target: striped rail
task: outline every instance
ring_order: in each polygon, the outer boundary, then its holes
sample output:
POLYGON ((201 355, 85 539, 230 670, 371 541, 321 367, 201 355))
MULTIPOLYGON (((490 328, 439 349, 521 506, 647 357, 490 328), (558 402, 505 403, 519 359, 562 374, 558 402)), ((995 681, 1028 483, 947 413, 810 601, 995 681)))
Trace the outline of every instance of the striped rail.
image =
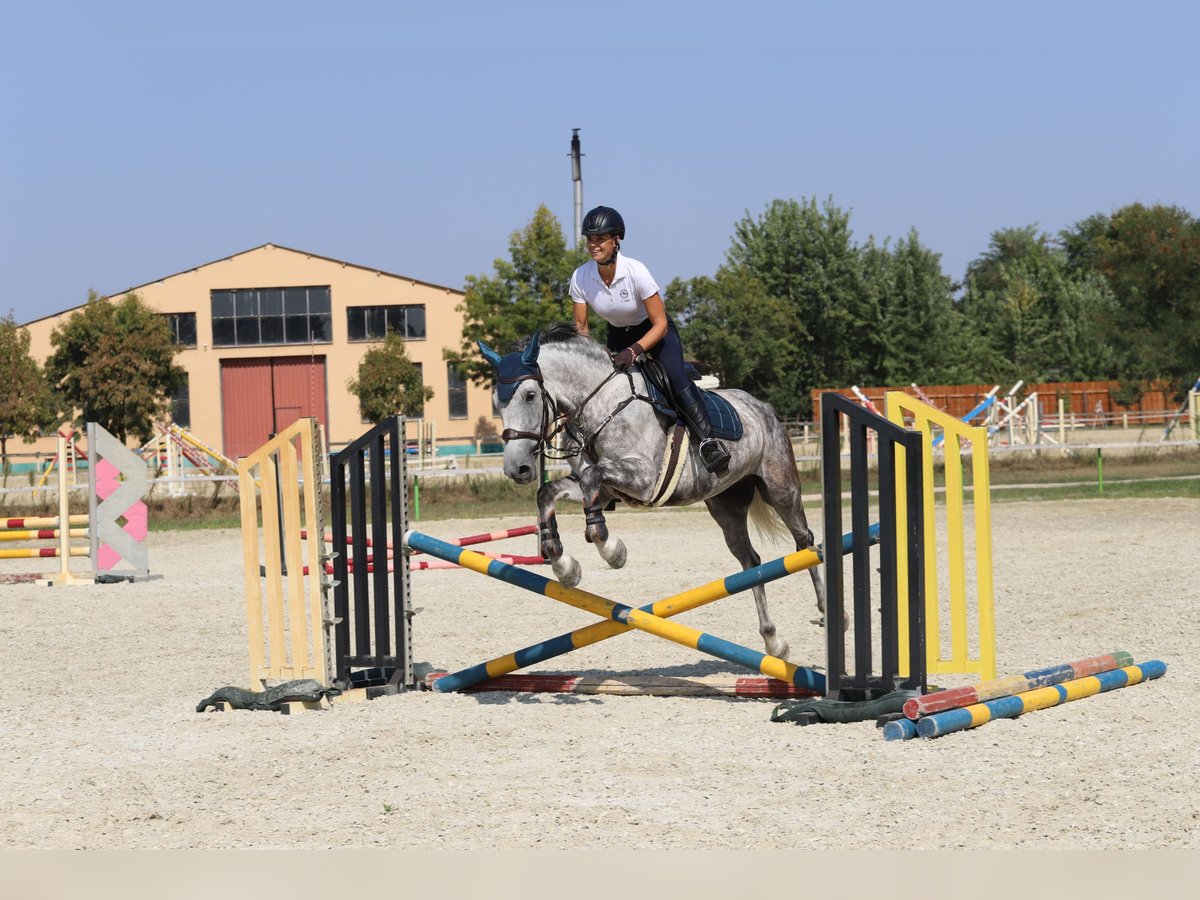
POLYGON ((536 574, 411 530, 405 534, 405 546, 598 615, 608 621, 590 627, 444 677, 435 682, 436 691, 456 691, 634 628, 753 670, 805 690, 824 692, 825 675, 670 621, 667 617, 817 564, 822 559, 815 550, 799 551, 777 560, 638 609, 574 588, 569 588, 536 574))

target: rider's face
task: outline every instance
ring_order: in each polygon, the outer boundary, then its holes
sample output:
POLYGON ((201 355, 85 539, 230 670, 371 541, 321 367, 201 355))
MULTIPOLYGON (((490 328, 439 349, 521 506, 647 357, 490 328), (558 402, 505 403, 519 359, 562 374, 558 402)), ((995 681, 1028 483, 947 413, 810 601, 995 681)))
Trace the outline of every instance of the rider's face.
POLYGON ((615 247, 615 238, 613 234, 601 234, 599 235, 586 235, 586 242, 587 248, 592 258, 598 262, 606 261, 612 257, 615 247))

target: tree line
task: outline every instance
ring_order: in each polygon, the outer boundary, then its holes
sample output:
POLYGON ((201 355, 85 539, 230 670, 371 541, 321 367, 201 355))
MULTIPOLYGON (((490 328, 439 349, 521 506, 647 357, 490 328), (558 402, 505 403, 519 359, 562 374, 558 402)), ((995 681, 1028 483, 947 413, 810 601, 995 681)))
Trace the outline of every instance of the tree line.
MULTIPOLYGON (((997 230, 959 283, 943 270, 940 254, 923 245, 915 228, 899 240, 855 242, 849 214, 831 200, 808 199, 771 201, 761 213, 735 222, 725 259, 714 275, 673 279, 665 288, 666 307, 678 325, 687 355, 730 387, 740 387, 769 402, 785 418, 811 416, 811 390, 831 387, 1028 381, 1119 380, 1121 403, 1135 403, 1147 381, 1163 382, 1180 398, 1200 373, 1200 220, 1177 206, 1131 204, 1111 213, 1095 213, 1053 236, 1030 226, 997 230)), ((526 226, 510 235, 508 260, 496 259, 493 276, 468 276, 462 307, 466 322, 459 350, 445 353, 463 376, 488 385, 493 373, 474 348, 478 337, 499 348, 515 348, 535 330, 570 317, 569 277, 587 257, 583 250, 568 249, 557 218, 541 205, 526 226)))
MULTIPOLYGON (((729 387, 740 387, 771 403, 784 418, 809 417, 812 389, 865 385, 1115 380, 1122 384, 1119 402, 1134 403, 1146 381, 1160 381, 1179 400, 1200 374, 1200 221, 1179 206, 1130 204, 1112 213, 1094 214, 1052 236, 1032 226, 997 230, 958 283, 943 271, 940 254, 923 245, 915 228, 898 241, 854 241, 849 214, 832 201, 774 200, 760 213, 735 222, 724 261, 713 275, 674 279, 664 288, 667 309, 678 324, 687 354, 729 387)), ((131 293, 114 302, 89 292, 88 302, 52 333, 53 350, 43 367, 29 356, 30 335, 10 317, 0 318, 0 455, 7 465, 7 437, 46 434, 65 421, 95 421, 120 438, 150 439, 185 377, 166 320, 131 293)), ((458 350, 444 351, 461 376, 490 385, 493 372, 475 348, 480 337, 496 348, 518 348, 534 331, 573 317, 568 288, 571 272, 588 258, 584 249, 569 249, 558 219, 543 204, 525 227, 510 234, 508 259, 495 259, 493 276, 467 276, 463 303, 464 325, 458 350)), ((372 421, 396 412, 416 416, 431 395, 397 334, 367 352, 348 388, 372 421)), ((593 313, 593 333, 604 334, 593 313)))

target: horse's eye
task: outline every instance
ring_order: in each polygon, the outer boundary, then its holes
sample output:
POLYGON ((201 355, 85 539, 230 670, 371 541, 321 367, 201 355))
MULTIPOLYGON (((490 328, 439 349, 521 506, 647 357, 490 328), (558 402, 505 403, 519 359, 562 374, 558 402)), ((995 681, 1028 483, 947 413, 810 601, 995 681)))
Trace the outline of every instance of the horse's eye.
POLYGON ((524 398, 526 402, 532 402, 536 396, 536 392, 532 390, 527 390, 524 398))

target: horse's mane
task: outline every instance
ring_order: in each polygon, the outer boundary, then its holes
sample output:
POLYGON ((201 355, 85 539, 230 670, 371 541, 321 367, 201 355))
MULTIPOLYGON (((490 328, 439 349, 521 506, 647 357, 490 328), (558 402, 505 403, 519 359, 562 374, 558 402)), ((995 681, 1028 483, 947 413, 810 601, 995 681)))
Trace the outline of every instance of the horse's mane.
POLYGON ((573 322, 558 322, 551 325, 540 337, 540 341, 543 346, 552 345, 567 345, 572 349, 605 363, 609 362, 607 351, 598 343, 588 336, 579 335, 573 322))

